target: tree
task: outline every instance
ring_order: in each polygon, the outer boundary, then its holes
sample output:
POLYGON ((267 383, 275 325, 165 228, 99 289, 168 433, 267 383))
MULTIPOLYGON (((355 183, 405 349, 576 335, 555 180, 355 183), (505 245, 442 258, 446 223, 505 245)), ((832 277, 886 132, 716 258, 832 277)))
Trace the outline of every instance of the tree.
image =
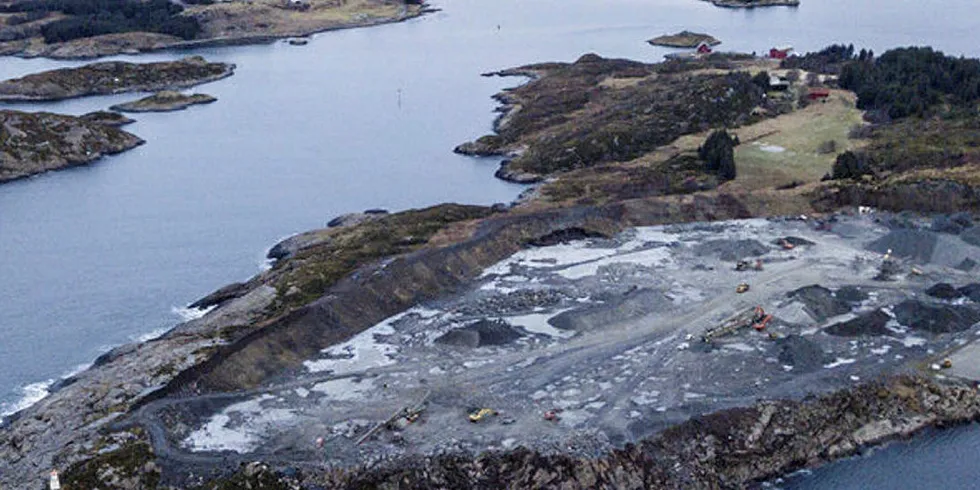
POLYGON ((859 179, 860 177, 871 173, 871 169, 868 164, 866 156, 857 154, 851 151, 846 151, 838 156, 833 166, 832 175, 832 179, 859 179))
POLYGON ((770 74, 766 71, 762 71, 752 77, 752 83, 761 88, 764 92, 768 92, 770 89, 770 74))
POLYGON ((731 136, 726 130, 722 129, 711 133, 698 151, 700 159, 704 162, 704 168, 706 172, 717 175, 721 180, 733 180, 736 176, 736 169, 734 157, 734 148, 736 145, 736 139, 731 136))

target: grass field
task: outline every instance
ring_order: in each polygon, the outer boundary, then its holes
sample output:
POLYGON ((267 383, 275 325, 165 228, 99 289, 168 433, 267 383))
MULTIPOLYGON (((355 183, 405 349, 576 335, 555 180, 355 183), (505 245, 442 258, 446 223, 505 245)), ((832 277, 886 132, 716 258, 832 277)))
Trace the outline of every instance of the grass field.
POLYGON ((736 130, 741 142, 735 154, 738 175, 734 184, 741 188, 750 189, 780 186, 795 181, 805 183, 817 181, 831 169, 837 154, 864 144, 861 140, 848 139, 850 128, 862 123, 861 111, 856 108, 854 94, 843 91, 833 91, 826 102, 816 102, 803 109, 736 130), (818 148, 833 140, 834 151, 821 153, 818 148))

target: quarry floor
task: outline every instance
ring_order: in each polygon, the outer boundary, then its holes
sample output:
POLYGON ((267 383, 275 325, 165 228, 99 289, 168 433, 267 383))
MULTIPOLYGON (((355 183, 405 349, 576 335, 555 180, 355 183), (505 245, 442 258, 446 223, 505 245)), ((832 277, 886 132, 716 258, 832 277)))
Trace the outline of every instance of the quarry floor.
POLYGON ((805 217, 635 228, 612 238, 593 238, 525 250, 487 269, 466 291, 399 314, 306 362, 304 373, 282 383, 251 392, 157 401, 140 410, 161 457, 190 464, 257 459, 273 462, 342 467, 403 455, 525 447, 593 456, 697 415, 766 398, 800 398, 905 369, 931 370, 954 350, 954 368, 936 375, 980 376, 967 360, 980 354, 972 343, 980 332, 980 306, 976 297, 934 298, 923 293, 939 281, 961 287, 971 281, 968 258, 980 264, 980 247, 955 234, 938 233, 891 216, 872 213, 816 221, 805 217), (774 317, 763 332, 748 327, 705 343, 701 335, 734 314, 759 305, 774 317), (889 248, 896 267, 889 280, 877 280, 889 248), (483 407, 496 412, 473 423, 468 415, 483 407), (763 270, 736 270, 736 261, 744 259, 763 270), (397 416, 405 407, 420 413, 411 420, 397 416), (956 320, 938 325, 933 317, 951 315, 956 320), (364 439, 364 434, 387 421, 393 422, 364 439), (746 293, 735 292, 741 282, 750 285, 746 293), (788 236, 795 247, 782 246, 788 236))

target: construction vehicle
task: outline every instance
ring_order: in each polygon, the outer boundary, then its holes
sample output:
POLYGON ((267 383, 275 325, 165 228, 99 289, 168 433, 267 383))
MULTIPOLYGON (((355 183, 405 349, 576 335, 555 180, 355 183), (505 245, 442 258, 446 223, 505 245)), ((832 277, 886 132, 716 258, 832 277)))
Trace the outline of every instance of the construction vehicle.
POLYGON ((751 327, 758 331, 764 330, 772 319, 772 315, 766 313, 760 305, 753 308, 748 308, 728 318, 720 325, 714 328, 708 329, 702 336, 703 342, 710 342, 715 339, 723 336, 733 334, 742 329, 751 327))
POLYGON ((491 416, 495 416, 499 413, 497 411, 489 408, 483 408, 471 411, 468 416, 469 421, 472 423, 477 423, 486 418, 491 416))

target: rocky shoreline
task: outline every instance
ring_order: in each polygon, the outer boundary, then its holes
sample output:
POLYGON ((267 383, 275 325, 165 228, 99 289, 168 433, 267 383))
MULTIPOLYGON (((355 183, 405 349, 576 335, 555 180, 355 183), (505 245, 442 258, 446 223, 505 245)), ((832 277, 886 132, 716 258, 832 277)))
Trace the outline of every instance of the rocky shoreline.
POLYGON ((18 102, 23 101, 51 101, 95 95, 105 95, 132 92, 151 92, 187 88, 229 77, 234 74, 235 65, 226 63, 210 63, 200 56, 190 56, 177 61, 168 62, 134 63, 114 61, 94 63, 75 68, 64 68, 42 72, 0 82, 0 101, 18 102))
POLYGON ((49 171, 88 164, 108 155, 119 153, 143 144, 143 140, 116 127, 126 120, 109 119, 99 114, 90 114, 79 117, 47 113, 29 113, 4 109, 0 114, 0 183, 19 179, 49 171))
MULTIPOLYGON (((69 488, 394 488, 468 487, 519 488, 737 488, 759 480, 854 453, 860 448, 927 428, 977 420, 980 401, 973 383, 903 375, 974 335, 966 321, 977 317, 975 305, 908 299, 941 278, 965 282, 968 272, 907 257, 893 264, 898 277, 882 287, 871 277, 885 262, 878 251, 846 248, 844 240, 872 229, 894 240, 923 230, 897 216, 868 217, 852 207, 873 204, 896 210, 951 212, 929 198, 939 186, 959 185, 962 209, 979 210, 975 180, 943 165, 910 181, 905 169, 875 180, 812 182, 782 188, 744 189, 712 179, 680 142, 720 124, 749 125, 779 116, 731 58, 709 58, 693 65, 652 65, 588 55, 572 64, 540 64, 504 72, 532 76, 536 82, 497 96, 508 105, 493 134, 458 152, 510 155, 515 170, 548 181, 536 196, 513 206, 480 207, 449 204, 397 213, 371 212, 332 221, 337 225, 292 237, 270 250, 276 265, 246 282, 229 285, 194 304, 214 308, 201 318, 179 325, 156 340, 114 348, 87 370, 61 383, 48 398, 4 421, 0 431, 0 487, 37 489, 50 468, 61 468, 69 488), (187 447, 199 431, 204 439, 229 428, 210 424, 233 406, 282 415, 306 407, 309 420, 326 420, 306 383, 347 386, 344 397, 371 390, 373 376, 385 380, 375 407, 359 408, 365 422, 339 421, 337 436, 323 442, 343 462, 325 465, 309 437, 333 428, 316 426, 237 450, 187 447), (503 410, 536 415, 473 426, 487 431, 547 432, 556 449, 516 448, 489 439, 424 441, 417 452, 406 451, 406 431, 363 446, 351 442, 423 390, 431 392, 430 426, 448 430, 466 420, 465 404, 513 403, 503 410), (521 319, 560 305, 562 322, 529 323, 522 343, 489 351, 490 363, 458 346, 432 347, 428 340, 444 306, 448 324, 487 318, 511 307, 521 319), (698 342, 692 327, 721 321, 731 305, 763 300, 768 290, 777 309, 772 341, 754 331, 715 345, 698 342), (821 339, 843 353, 851 344, 846 336, 872 312, 854 308, 897 309, 895 334, 921 331, 925 335, 884 348, 870 327, 855 334, 869 357, 829 359, 799 332, 847 323, 821 339), (615 384, 637 393, 618 401, 638 408, 619 416, 599 400, 546 367, 553 362, 568 369, 596 368, 608 360, 615 384), (578 430, 540 418, 539 400, 552 399, 570 425, 590 410, 639 439, 578 430), (562 125, 562 119, 597 100, 605 102, 596 112, 619 117, 621 109, 651 108, 625 127, 584 119, 585 135, 562 125), (344 372, 313 373, 310 362, 342 367, 363 357, 394 361, 396 343, 408 351, 404 364, 419 371, 344 372), (654 292, 647 283, 674 270, 680 253, 693 253, 679 277, 722 278, 707 294, 671 283, 654 292), (508 372, 529 373, 515 381, 539 383, 514 397, 481 398, 452 391, 456 386, 512 386, 508 372), (692 118, 651 118, 666 86, 678 111, 707 100, 715 111, 692 118), (639 375, 629 356, 680 366, 658 390, 637 390, 642 383, 668 375, 639 375), (825 266, 818 279, 863 282, 785 289, 787 279, 809 280, 825 266), (730 263, 745 256, 766 258, 766 271, 747 272, 730 263), (643 322, 643 328, 589 332, 596 324, 620 326, 627 320, 643 322), (569 182, 587 187, 559 200, 549 191, 569 182), (753 274, 751 291, 736 292, 737 274, 753 274), (921 317, 919 311, 940 312, 956 329, 921 317), (444 357, 461 363, 452 371, 423 362, 444 357), (785 229, 811 237, 786 247, 785 229), (517 284, 548 284, 551 290, 522 291, 517 284), (897 348, 907 349, 879 364, 876 357, 897 348), (568 148, 580 150, 577 161, 562 160, 568 148), (696 222, 688 228, 636 229, 696 222), (727 68, 725 75, 703 75, 699 70, 727 68), (524 252, 503 273, 500 263, 524 252), (448 389, 429 381, 449 376, 448 389), (399 314, 407 326, 384 322, 399 314), (448 305, 462 294, 475 301, 448 305), (545 255, 557 249, 575 260, 545 255), (822 256, 805 252, 818 241, 822 256), (629 256, 633 267, 609 259, 629 256), (605 249, 585 240, 610 240, 605 249), (602 176, 612 176, 613 184, 599 186, 602 176), (639 276, 646 286, 627 287, 639 276)), ((972 228, 933 239, 962 255, 973 253, 972 228)), ((326 406, 350 404, 354 398, 324 399, 326 406)), ((948 250, 934 253, 947 262, 960 257, 948 250)))
POLYGON ((199 19, 204 27, 200 38, 188 40, 169 35, 146 32, 107 34, 64 42, 48 44, 29 30, 26 37, 0 43, 0 56, 41 57, 56 59, 87 59, 123 54, 132 54, 165 50, 185 50, 212 47, 271 43, 277 40, 309 36, 322 32, 375 26, 406 21, 436 10, 421 4, 383 3, 379 4, 369 1, 351 0, 342 4, 321 1, 303 2, 313 6, 303 11, 283 6, 282 2, 270 1, 249 2, 245 1, 220 2, 190 6, 186 15, 199 19), (329 13, 339 5, 344 9, 336 14, 329 13))

